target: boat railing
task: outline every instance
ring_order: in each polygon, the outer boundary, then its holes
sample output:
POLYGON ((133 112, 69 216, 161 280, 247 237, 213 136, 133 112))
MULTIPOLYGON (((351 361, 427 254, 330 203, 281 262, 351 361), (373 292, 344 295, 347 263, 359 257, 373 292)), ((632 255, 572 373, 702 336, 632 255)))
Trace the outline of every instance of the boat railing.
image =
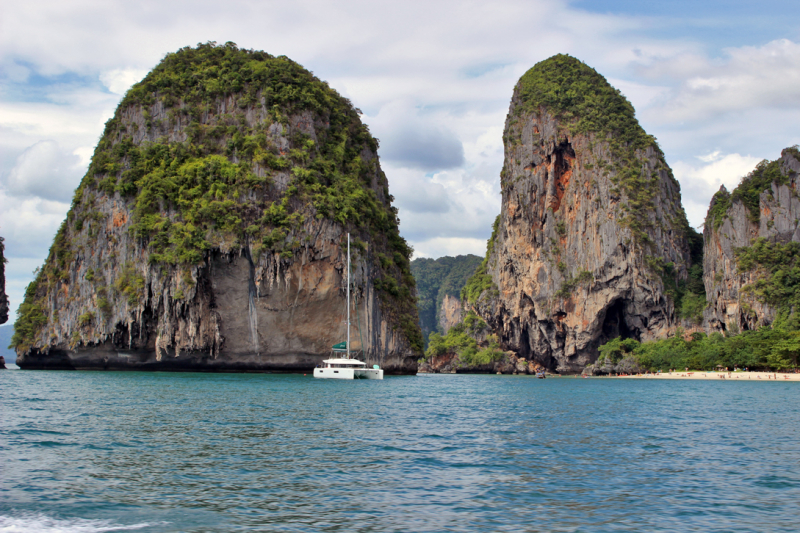
POLYGON ((355 359, 360 359, 363 355, 363 350, 351 350, 349 353, 349 357, 347 357, 347 352, 338 350, 332 350, 331 354, 333 358, 339 358, 348 359, 346 358, 355 359))

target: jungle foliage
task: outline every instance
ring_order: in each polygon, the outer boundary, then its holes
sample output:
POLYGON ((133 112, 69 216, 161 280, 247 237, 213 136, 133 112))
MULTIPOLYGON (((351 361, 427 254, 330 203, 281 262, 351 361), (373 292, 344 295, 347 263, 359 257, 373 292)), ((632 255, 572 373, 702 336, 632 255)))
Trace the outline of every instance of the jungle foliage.
MULTIPOLYGON (((747 208, 748 218, 753 224, 758 224, 760 220, 760 195, 765 192, 771 192, 773 183, 779 186, 789 184, 789 177, 786 172, 782 170, 782 158, 773 161, 763 160, 748 174, 741 179, 739 184, 731 194, 724 189, 717 192, 713 198, 705 222, 705 226, 718 230, 728 215, 728 211, 733 202, 739 201, 747 208)), ((800 161, 800 151, 796 145, 783 150, 783 155, 789 155, 800 161)))
POLYGON ((705 288, 703 277, 703 236, 687 224, 685 231, 689 245, 690 259, 690 266, 686 277, 679 276, 672 262, 666 263, 658 257, 648 256, 646 260, 648 267, 660 275, 663 283, 665 294, 671 298, 674 304, 677 316, 682 319, 689 320, 697 324, 702 323, 704 310, 707 304, 705 288))
POLYGON ((290 59, 237 48, 233 43, 206 43, 170 54, 125 96, 114 118, 108 122, 85 179, 75 196, 76 205, 82 201, 84 189, 95 186, 110 196, 115 192, 134 201, 134 233, 149 242, 154 263, 197 264, 212 245, 208 238, 224 235, 290 256, 301 245, 296 231, 307 216, 330 217, 345 225, 365 227, 372 233, 396 232, 397 221, 387 193, 381 199, 371 186, 376 178, 385 191, 386 181, 375 160, 363 161, 362 150, 377 150, 378 145, 349 101, 290 59), (134 143, 140 126, 124 119, 127 111, 143 109, 147 141, 134 143), (314 141, 290 120, 303 112, 321 137, 314 141), (288 184, 286 191, 276 191, 273 176, 283 173, 288 184), (169 133, 177 126, 186 131, 186 141, 170 140, 169 133), (276 142, 280 134, 289 136, 288 148, 276 142))
POLYGON ((728 215, 728 211, 731 206, 731 194, 725 188, 721 188, 712 198, 708 212, 704 223, 704 227, 711 228, 715 231, 718 230, 728 215))
POLYGON ((428 348, 425 353, 425 360, 448 353, 455 353, 459 359, 455 362, 457 366, 475 366, 486 365, 501 359, 503 354, 496 336, 488 335, 485 347, 480 347, 474 337, 485 330, 488 326, 473 312, 469 312, 463 321, 449 330, 444 336, 435 331, 430 334, 428 348))
POLYGON ((780 164, 780 160, 771 161, 763 160, 758 164, 754 170, 744 177, 736 188, 731 194, 731 202, 739 201, 743 203, 748 211, 748 217, 752 223, 758 223, 760 219, 760 194, 766 191, 771 191, 773 183, 780 186, 788 183, 788 178, 785 174, 781 172, 780 164))
POLYGON ((479 256, 471 255, 460 255, 456 257, 445 256, 437 259, 423 258, 414 259, 411 263, 411 269, 416 281, 417 293, 417 303, 423 335, 427 336, 430 332, 437 331, 441 333, 438 323, 438 314, 445 296, 460 297, 461 290, 483 260, 479 256))
POLYGON ((682 330, 678 331, 675 336, 665 339, 641 343, 633 339, 614 339, 600 347, 601 359, 597 361, 602 364, 606 360, 615 363, 625 357, 633 357, 643 368, 653 371, 659 370, 666 371, 670 369, 713 370, 719 365, 731 369, 735 367, 756 370, 783 370, 796 367, 800 353, 800 331, 786 329, 782 327, 767 327, 726 337, 719 333, 706 334, 697 332, 685 338, 682 330))
POLYGON ((795 242, 783 243, 770 241, 764 238, 758 238, 751 246, 735 249, 737 265, 740 272, 754 271, 757 275, 757 280, 743 287, 740 291, 743 297, 750 295, 759 301, 774 307, 777 313, 776 323, 792 330, 800 329, 800 272, 800 243, 795 242))
POLYGON ((494 221, 491 235, 487 242, 487 249, 486 254, 483 260, 461 290, 460 296, 462 301, 466 301, 474 304, 485 291, 490 290, 498 291, 488 271, 490 258, 493 252, 501 217, 499 214, 494 221))

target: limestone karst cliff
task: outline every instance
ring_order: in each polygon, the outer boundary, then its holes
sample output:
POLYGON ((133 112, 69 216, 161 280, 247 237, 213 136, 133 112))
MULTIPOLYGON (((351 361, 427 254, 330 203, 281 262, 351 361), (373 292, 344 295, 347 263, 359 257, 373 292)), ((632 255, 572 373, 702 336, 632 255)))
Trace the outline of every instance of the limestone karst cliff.
POLYGON ((0 236, 0 324, 6 323, 8 319, 8 298, 5 289, 5 262, 6 264, 5 256, 4 239, 0 236))
POLYGON ((722 187, 711 201, 704 228, 704 281, 709 304, 705 311, 707 330, 733 333, 772 324, 782 310, 787 311, 797 302, 791 301, 798 288, 792 271, 800 253, 800 200, 798 194, 798 175, 800 171, 800 152, 795 147, 782 150, 780 158, 774 161, 764 161, 731 192, 722 187))
POLYGON ((437 324, 440 331, 445 334, 453 327, 462 321, 464 317, 464 306, 462 301, 457 297, 446 294, 443 299, 437 315, 437 324))
POLYGON ((408 246, 398 231, 397 213, 376 153, 378 146, 350 102, 288 58, 211 43, 170 54, 125 96, 106 128, 47 259, 27 291, 15 327, 14 342, 21 368, 122 368, 293 371, 313 368, 345 334, 346 232, 353 236, 353 349, 361 349, 368 364, 380 363, 387 373, 413 373, 422 348, 408 246))
MULTIPOLYGON (((0 324, 4 324, 8 319, 8 299, 5 290, 5 272, 4 239, 0 236, 0 324)), ((0 369, 6 369, 4 356, 0 355, 0 369)), ((5 345, 3 345, 1 349, 5 349, 5 345)))
POLYGON ((502 207, 488 246, 486 259, 464 289, 465 298, 496 335, 503 349, 512 351, 519 357, 562 372, 578 372, 597 358, 597 346, 618 336, 647 340, 665 336, 679 324, 675 306, 690 271, 692 246, 699 251, 700 236, 689 227, 681 203, 680 189, 654 138, 644 132, 635 117, 631 104, 599 74, 575 58, 560 54, 538 64, 522 76, 515 88, 504 130, 505 160, 501 175, 502 207))

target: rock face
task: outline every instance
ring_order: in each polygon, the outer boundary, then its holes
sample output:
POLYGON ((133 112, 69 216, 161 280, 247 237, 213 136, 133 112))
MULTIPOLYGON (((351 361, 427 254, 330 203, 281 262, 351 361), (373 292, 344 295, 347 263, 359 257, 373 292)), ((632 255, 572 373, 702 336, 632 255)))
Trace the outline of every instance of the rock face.
POLYGON ((617 336, 646 340, 665 336, 677 326, 673 301, 665 294, 664 277, 685 281, 690 264, 689 229, 680 199, 680 189, 654 139, 641 130, 630 105, 603 77, 576 59, 561 54, 538 64, 522 77, 515 88, 504 132, 505 162, 502 174, 502 209, 487 251, 487 264, 467 285, 470 304, 498 336, 503 348, 558 372, 579 372, 597 358, 597 346, 617 336))
POLYGON ((414 373, 422 345, 409 262, 410 249, 398 232, 398 221, 377 156, 377 144, 350 103, 290 59, 211 43, 170 55, 126 95, 106 129, 68 215, 36 280, 28 288, 13 340, 21 368, 118 368, 256 371, 308 371, 330 354, 331 346, 345 339, 346 232, 352 233, 352 346, 369 364, 380 363, 387 373, 414 373))
POLYGON ((4 245, 4 239, 0 236, 0 324, 6 323, 8 319, 8 315, 9 307, 8 298, 5 291, 5 268, 4 245))
POLYGON ((443 299, 441 306, 438 312, 437 321, 439 330, 445 335, 453 326, 458 324, 463 320, 464 316, 463 304, 459 298, 446 294, 443 299))
POLYGON ((593 376, 617 375, 626 374, 631 375, 639 373, 646 372, 647 369, 643 368, 633 357, 626 357, 616 363, 607 360, 599 364, 589 365, 583 369, 582 375, 593 376))
POLYGON ((736 250, 750 246, 756 239, 763 238, 774 243, 800 242, 800 199, 798 195, 798 174, 800 170, 800 154, 795 147, 782 150, 781 158, 772 162, 762 162, 731 194, 723 186, 712 200, 706 220, 704 232, 704 282, 709 303, 705 311, 706 327, 712 331, 732 331, 753 329, 774 322, 777 309, 748 293, 743 293, 741 288, 760 279, 763 274, 756 269, 741 272, 737 265, 736 250))
POLYGON ((425 373, 446 373, 514 374, 534 375, 546 371, 545 367, 535 362, 518 357, 514 352, 506 351, 499 360, 480 365, 464 365, 455 353, 447 353, 429 358, 420 366, 419 371, 425 373))
MULTIPOLYGON (((0 236, 0 324, 4 324, 8 319, 8 299, 5 290, 5 269, 4 246, 4 239, 0 236)), ((5 369, 5 358, 0 355, 0 369, 5 369)))

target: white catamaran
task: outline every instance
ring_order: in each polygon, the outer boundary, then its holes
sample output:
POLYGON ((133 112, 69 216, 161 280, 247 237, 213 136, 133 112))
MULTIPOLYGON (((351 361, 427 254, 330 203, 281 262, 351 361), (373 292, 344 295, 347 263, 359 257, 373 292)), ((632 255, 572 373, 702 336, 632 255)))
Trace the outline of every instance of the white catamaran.
POLYGON ((346 379, 383 379, 384 371, 378 365, 368 368, 366 363, 350 357, 350 236, 348 232, 347 237, 347 282, 346 299, 347 317, 346 321, 347 329, 346 341, 337 344, 332 347, 334 358, 323 360, 322 365, 314 369, 313 376, 317 378, 346 379))

